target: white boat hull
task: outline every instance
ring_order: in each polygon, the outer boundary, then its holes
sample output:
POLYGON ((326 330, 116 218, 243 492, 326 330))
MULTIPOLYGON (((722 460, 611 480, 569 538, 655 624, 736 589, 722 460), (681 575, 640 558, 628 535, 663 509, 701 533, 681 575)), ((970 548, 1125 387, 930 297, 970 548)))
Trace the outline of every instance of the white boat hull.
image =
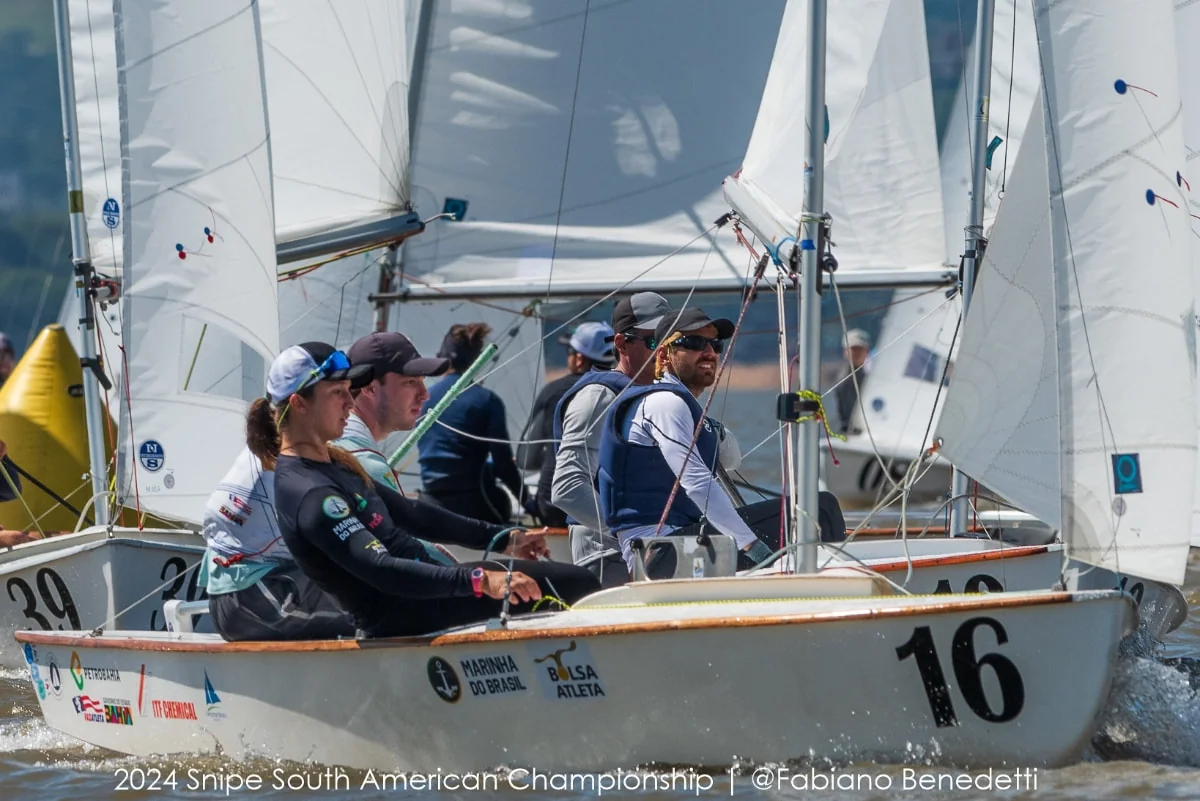
MULTIPOLYGON (((204 551, 203 538, 187 531, 138 531, 134 529, 115 529, 111 539, 104 528, 93 529, 18 545, 0 552, 0 657, 0 667, 21 667, 26 660, 12 638, 16 630, 89 630, 99 626, 132 630, 164 630, 162 603, 169 599, 195 600, 205 596, 196 581, 197 570, 189 570, 198 563, 204 551)), ((201 619, 201 625, 211 631, 211 620, 201 619)))
MULTIPOLYGON (((821 475, 828 491, 834 494, 844 506, 851 507, 872 504, 887 494, 892 485, 886 478, 869 440, 863 435, 854 435, 845 442, 834 440, 832 446, 839 464, 834 465, 827 451, 823 451, 821 475)), ((943 500, 947 495, 951 480, 951 466, 942 459, 921 468, 923 475, 912 487, 909 497, 909 503, 917 504, 943 500)), ((900 481, 917 455, 913 454, 907 457, 895 456, 883 458, 893 479, 900 481)))
POLYGON ((1131 600, 1115 592, 937 596, 818 597, 821 576, 653 582, 640 602, 609 606, 603 592, 565 612, 517 619, 501 630, 478 625, 424 638, 363 642, 224 643, 212 635, 111 633, 97 639, 59 632, 26 632, 32 678, 49 686, 62 677, 40 702, 49 726, 99 746, 138 756, 221 752, 234 759, 268 758, 387 771, 465 771, 507 766, 555 770, 606 770, 650 763, 713 766, 805 757, 947 764, 965 767, 1065 765, 1079 759, 1106 700, 1118 644, 1134 622, 1131 600), (90 671, 78 689, 62 671, 73 659, 90 671), (785 599, 748 601, 727 597, 756 595, 785 599))

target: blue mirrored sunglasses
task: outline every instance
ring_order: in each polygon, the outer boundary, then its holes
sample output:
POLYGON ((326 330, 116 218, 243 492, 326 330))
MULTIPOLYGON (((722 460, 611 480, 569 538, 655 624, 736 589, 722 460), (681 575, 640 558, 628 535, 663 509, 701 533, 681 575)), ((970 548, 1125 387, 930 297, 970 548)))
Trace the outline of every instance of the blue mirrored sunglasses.
POLYGON ((351 363, 347 355, 340 350, 336 350, 314 370, 310 374, 295 392, 299 392, 312 384, 324 379, 337 372, 350 369, 351 363))

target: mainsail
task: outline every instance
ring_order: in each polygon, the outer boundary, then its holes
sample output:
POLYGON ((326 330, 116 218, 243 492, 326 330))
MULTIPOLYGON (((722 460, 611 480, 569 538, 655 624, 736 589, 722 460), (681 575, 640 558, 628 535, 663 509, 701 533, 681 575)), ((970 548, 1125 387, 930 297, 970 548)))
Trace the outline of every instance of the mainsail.
POLYGON ((405 3, 401 0, 353 0, 333 4, 323 0, 264 0, 260 5, 271 136, 276 238, 282 275, 279 293, 281 341, 285 344, 317 339, 344 347, 372 329, 372 310, 367 296, 378 287, 378 252, 338 259, 307 273, 304 266, 421 230, 418 216, 409 209, 409 123, 407 109, 409 92, 405 3))
POLYGON ((122 399, 118 467, 118 502, 173 519, 198 521, 207 498, 243 444, 245 403, 263 392, 266 367, 279 349, 270 162, 257 4, 249 0, 217 0, 185 5, 164 0, 140 0, 117 4, 117 62, 124 178, 121 228, 123 236, 123 337, 128 375, 127 390, 122 399))

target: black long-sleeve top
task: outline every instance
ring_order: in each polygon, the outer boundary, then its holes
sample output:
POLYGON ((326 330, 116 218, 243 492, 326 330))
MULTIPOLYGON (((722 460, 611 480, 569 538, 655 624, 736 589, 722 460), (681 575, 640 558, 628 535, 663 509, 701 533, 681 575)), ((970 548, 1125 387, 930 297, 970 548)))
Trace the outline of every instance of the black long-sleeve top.
MULTIPOLYGON (((275 477, 277 513, 282 536, 299 567, 322 588, 340 601, 362 628, 369 628, 382 595, 424 599, 473 595, 469 568, 436 565, 428 561, 425 549, 414 537, 484 550, 504 528, 458 515, 432 504, 410 499, 377 482, 364 483, 358 474, 339 464, 283 455, 278 458, 275 477)), ((491 546, 498 551, 508 547, 507 535, 491 546)))

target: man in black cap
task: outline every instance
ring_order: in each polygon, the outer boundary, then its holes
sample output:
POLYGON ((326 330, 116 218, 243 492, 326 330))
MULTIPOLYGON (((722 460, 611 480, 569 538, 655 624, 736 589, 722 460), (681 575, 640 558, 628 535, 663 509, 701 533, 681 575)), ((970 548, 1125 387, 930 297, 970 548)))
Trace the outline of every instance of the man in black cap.
MULTIPOLYGON (((706 417, 698 398, 715 383, 719 356, 735 329, 728 318, 710 319, 701 309, 692 308, 666 315, 656 330, 656 384, 630 389, 611 406, 603 424, 599 478, 600 501, 608 527, 618 537, 626 564, 633 570, 632 540, 676 533, 698 533, 705 528, 732 537, 741 553, 739 560, 743 568, 762 563, 776 550, 763 540, 779 536, 778 502, 770 501, 738 509, 715 478, 719 466, 722 431, 720 424, 706 417)), ((837 535, 839 513, 826 525, 830 512, 823 506, 834 498, 822 498, 822 527, 831 529, 827 540, 837 535)), ((657 574, 653 558, 646 571, 651 578, 675 574, 673 560, 662 564, 666 572, 657 574)), ((846 535, 841 522, 841 539, 846 535)))
POLYGON ((333 444, 353 454, 372 478, 400 492, 400 483, 382 451, 382 443, 392 432, 412 430, 420 414, 422 405, 430 396, 423 378, 443 375, 449 368, 449 359, 422 357, 407 337, 397 332, 375 332, 362 337, 353 344, 347 354, 352 364, 373 366, 374 378, 367 386, 354 391, 354 408, 351 412, 342 437, 333 444))
MULTIPOLYGON (((373 366, 373 381, 359 389, 353 389, 354 407, 350 413, 342 437, 331 444, 350 452, 373 479, 403 494, 398 475, 392 469, 383 450, 383 441, 393 432, 410 430, 415 427, 422 405, 430 396, 423 378, 443 375, 450 367, 449 359, 422 357, 408 338, 398 332, 375 332, 362 337, 353 344, 347 354, 352 364, 373 366)), ((421 540, 431 558, 438 563, 453 564, 456 560, 438 545, 421 540)))
POLYGON ((612 319, 613 345, 618 362, 613 370, 593 370, 583 375, 564 395, 554 410, 553 437, 557 443, 551 492, 552 502, 567 513, 573 561, 596 574, 605 588, 628 582, 628 572, 620 553, 619 544, 604 524, 596 491, 596 482, 603 417, 608 408, 629 385, 651 384, 653 380, 653 352, 655 328, 665 316, 673 314, 667 301, 656 293, 642 292, 621 299, 615 306, 612 319))
POLYGON ((665 315, 656 330, 656 383, 627 391, 610 408, 603 425, 599 475, 600 501, 607 525, 618 538, 627 567, 633 569, 632 539, 669 534, 684 526, 705 521, 720 533, 730 535, 751 562, 757 564, 772 554, 772 549, 759 539, 738 514, 732 501, 715 479, 719 455, 719 430, 705 415, 697 398, 715 383, 719 356, 735 328, 726 318, 710 319, 700 308, 691 308, 665 315), (670 506, 666 506, 678 479, 679 487, 670 506))

